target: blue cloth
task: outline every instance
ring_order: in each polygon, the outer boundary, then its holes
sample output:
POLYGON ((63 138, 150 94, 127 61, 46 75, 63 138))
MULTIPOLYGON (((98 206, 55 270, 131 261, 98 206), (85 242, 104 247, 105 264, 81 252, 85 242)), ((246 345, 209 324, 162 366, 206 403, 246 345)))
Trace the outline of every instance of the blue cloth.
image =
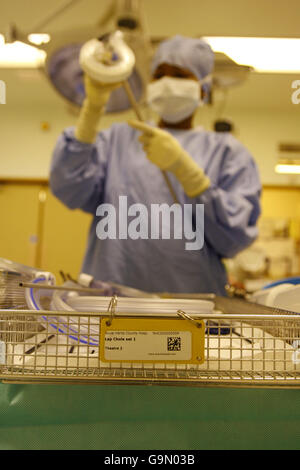
POLYGON ((158 48, 153 59, 151 68, 152 74, 161 64, 165 63, 190 70, 199 80, 201 80, 212 73, 214 65, 214 53, 209 44, 202 39, 189 38, 177 34, 176 36, 161 43, 158 48))
POLYGON ((205 243, 203 249, 198 251, 185 251, 186 240, 99 240, 96 235, 96 227, 100 219, 95 215, 97 207, 104 202, 119 207, 119 195, 128 196, 128 204, 141 203, 147 206, 150 213, 150 204, 174 203, 160 170, 148 160, 138 140, 139 132, 126 124, 118 123, 99 134, 94 145, 81 143, 74 138, 74 128, 68 128, 59 138, 54 153, 51 170, 50 182, 53 193, 71 209, 79 208, 93 215, 87 248, 82 271, 104 281, 110 281, 153 292, 213 292, 221 295, 225 293, 224 287, 227 281, 226 272, 222 262, 222 257, 232 257, 253 242, 257 235, 256 221, 260 213, 259 200, 261 189, 257 167, 249 152, 231 135, 208 132, 201 129, 194 129, 187 131, 169 130, 182 146, 204 170, 211 180, 212 185, 205 193, 194 199, 188 198, 173 174, 169 176, 181 204, 205 204, 205 243))

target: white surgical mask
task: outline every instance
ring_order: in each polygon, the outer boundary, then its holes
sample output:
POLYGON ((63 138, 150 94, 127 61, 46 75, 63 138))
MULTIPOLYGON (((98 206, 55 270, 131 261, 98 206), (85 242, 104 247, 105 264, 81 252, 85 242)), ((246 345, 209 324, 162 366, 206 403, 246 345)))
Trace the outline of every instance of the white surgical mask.
POLYGON ((197 108, 202 104, 200 93, 201 88, 199 82, 194 80, 189 79, 175 78, 166 76, 149 84, 147 91, 147 97, 148 105, 167 123, 177 123, 182 121, 192 115, 197 108))

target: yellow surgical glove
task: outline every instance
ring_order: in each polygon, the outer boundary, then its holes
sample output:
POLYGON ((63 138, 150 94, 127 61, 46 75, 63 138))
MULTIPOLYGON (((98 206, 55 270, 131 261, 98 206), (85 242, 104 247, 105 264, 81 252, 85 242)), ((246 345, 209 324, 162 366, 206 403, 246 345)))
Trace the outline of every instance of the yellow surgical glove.
POLYGON ((85 76, 84 81, 85 83, 86 97, 81 109, 75 132, 76 139, 85 143, 93 143, 96 138, 99 121, 103 113, 112 91, 120 86, 120 83, 114 84, 107 84, 96 82, 86 75, 85 76))
POLYGON ((197 196, 204 192, 210 185, 210 180, 205 174, 203 170, 181 146, 175 138, 167 132, 161 129, 151 127, 147 124, 138 121, 130 120, 129 125, 143 132, 139 140, 143 145, 144 150, 149 160, 156 165, 162 170, 172 172, 176 177, 183 187, 185 193, 192 198, 197 196))

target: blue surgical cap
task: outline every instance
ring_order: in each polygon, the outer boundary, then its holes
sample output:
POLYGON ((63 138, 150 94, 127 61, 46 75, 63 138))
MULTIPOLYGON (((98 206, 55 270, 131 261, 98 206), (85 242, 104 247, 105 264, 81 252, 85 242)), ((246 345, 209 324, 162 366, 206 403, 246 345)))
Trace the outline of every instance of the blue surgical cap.
POLYGON ((185 37, 177 34, 176 36, 161 43, 158 48, 154 57, 151 70, 153 75, 158 66, 164 63, 184 68, 189 70, 200 80, 204 78, 212 72, 214 65, 214 53, 210 46, 202 39, 197 39, 185 37))

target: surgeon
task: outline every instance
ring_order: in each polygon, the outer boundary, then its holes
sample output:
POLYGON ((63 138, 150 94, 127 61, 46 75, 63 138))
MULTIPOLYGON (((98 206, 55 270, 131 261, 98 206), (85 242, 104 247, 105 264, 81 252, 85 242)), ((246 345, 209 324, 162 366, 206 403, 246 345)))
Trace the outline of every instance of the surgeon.
MULTIPOLYGON (((128 123, 116 123, 107 129, 97 133, 98 125, 112 91, 116 86, 95 83, 89 77, 85 77, 86 95, 77 126, 66 129, 59 138, 54 152, 50 177, 51 190, 70 209, 80 209, 93 215, 82 271, 100 280, 114 282, 151 292, 196 293, 206 292, 224 295, 227 278, 223 259, 233 257, 256 239, 258 233, 256 225, 260 212, 261 185, 256 165, 248 150, 229 133, 216 133, 193 127, 193 118, 198 107, 203 104, 203 98, 214 64, 214 53, 204 40, 178 36, 161 43, 155 55, 152 66, 152 80, 148 88, 148 104, 159 116, 158 126, 132 121, 128 123), (204 246, 200 249, 187 251, 185 239, 155 237, 132 239, 116 232, 116 237, 100 237, 97 228, 101 217, 96 209, 103 204, 110 204, 115 207, 118 221, 119 196, 126 196, 128 205, 142 204, 150 209, 152 204, 173 204, 174 200, 164 179, 163 170, 167 174, 181 206, 188 205, 193 208, 194 218, 199 204, 204 205, 204 246)), ((128 216, 122 212, 121 217, 128 216)))

